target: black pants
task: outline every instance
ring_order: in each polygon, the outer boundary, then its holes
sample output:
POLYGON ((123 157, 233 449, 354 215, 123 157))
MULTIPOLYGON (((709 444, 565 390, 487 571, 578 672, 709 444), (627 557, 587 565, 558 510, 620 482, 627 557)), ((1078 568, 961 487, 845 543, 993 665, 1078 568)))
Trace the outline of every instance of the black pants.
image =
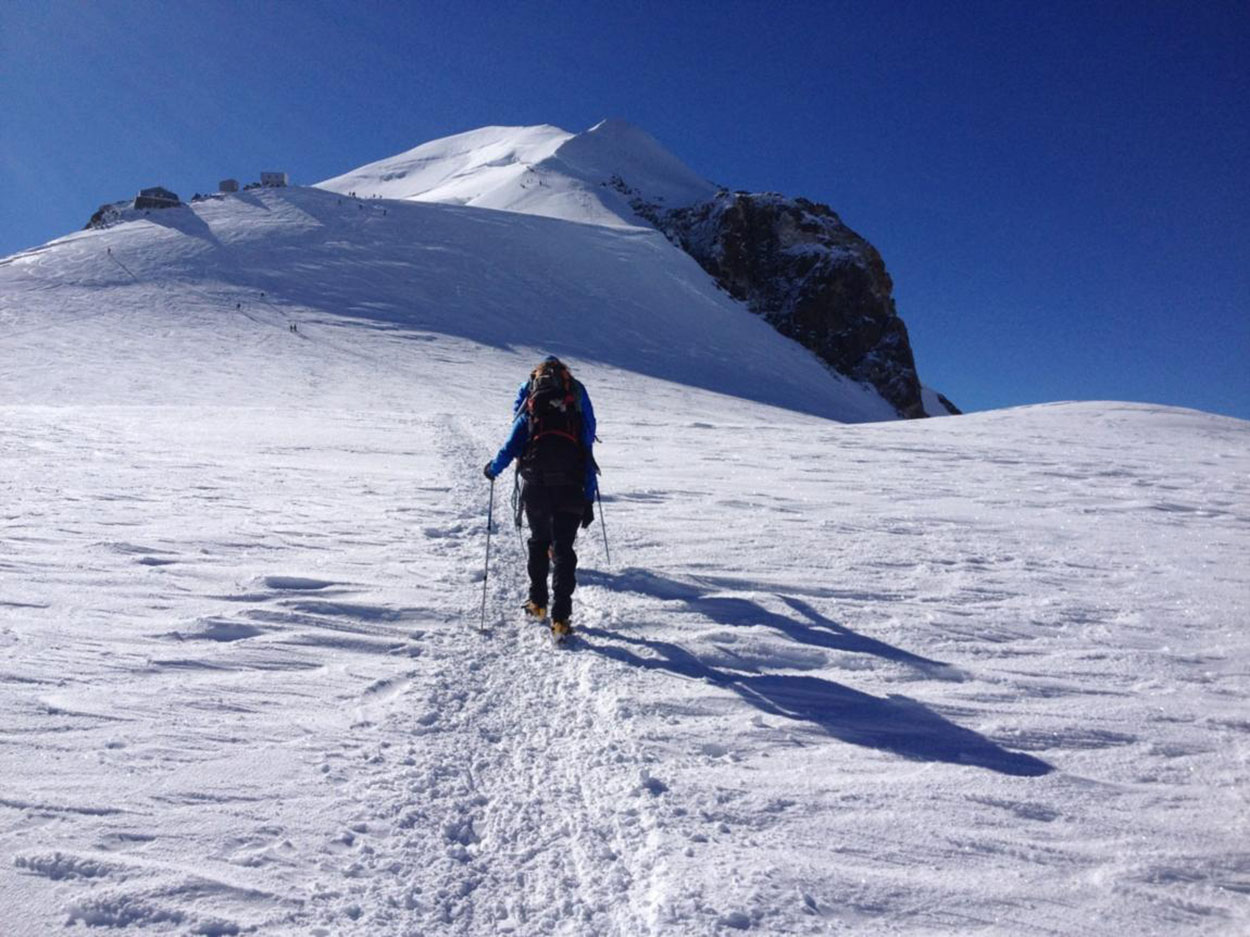
POLYGON ((528 540, 528 571, 530 582, 529 600, 540 606, 548 606, 548 574, 551 574, 551 602, 550 612, 552 619, 568 621, 571 613, 571 597, 576 585, 577 556, 573 548, 581 519, 582 494, 577 486, 549 486, 527 481, 522 490, 521 497, 531 535, 528 540))

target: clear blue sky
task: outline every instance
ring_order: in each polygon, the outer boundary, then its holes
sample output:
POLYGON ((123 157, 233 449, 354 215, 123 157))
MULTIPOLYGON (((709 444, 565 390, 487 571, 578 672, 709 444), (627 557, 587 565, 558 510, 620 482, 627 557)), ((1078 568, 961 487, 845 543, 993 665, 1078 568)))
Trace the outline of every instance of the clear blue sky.
POLYGON ((109 2, 4 0, 0 5, 0 256, 81 228, 96 206, 160 183, 187 197, 229 176, 249 180, 266 168, 286 169, 297 183, 311 183, 441 136, 489 124, 552 123, 577 132, 613 115, 642 126, 702 175, 732 188, 779 191, 828 203, 883 252, 924 380, 968 410, 1067 399, 1128 399, 1183 405, 1250 418, 1250 5, 1246 2, 837 2, 406 2, 109 2))

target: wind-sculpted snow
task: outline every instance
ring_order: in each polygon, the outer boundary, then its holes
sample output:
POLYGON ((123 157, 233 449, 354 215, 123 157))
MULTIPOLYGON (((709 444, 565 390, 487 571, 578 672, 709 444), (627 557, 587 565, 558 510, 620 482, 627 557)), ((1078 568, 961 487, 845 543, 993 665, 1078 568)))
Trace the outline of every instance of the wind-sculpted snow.
POLYGON ((406 199, 497 209, 610 227, 647 226, 618 188, 622 177, 628 178, 631 192, 665 208, 678 208, 714 197, 718 188, 697 176, 648 134, 620 120, 605 120, 586 132, 576 135, 549 125, 529 127, 488 127, 429 142, 397 156, 386 158, 317 184, 325 190, 367 198, 406 199))
POLYGON ((1065 404, 909 423, 841 424, 863 401, 802 364, 770 329, 693 341, 725 309, 666 259, 631 273, 637 257, 673 249, 657 236, 599 229, 448 206, 377 204, 298 190, 212 202, 71 237, 0 263, 0 476, 5 492, 0 548, 0 933, 20 937, 54 933, 352 935, 1078 934, 1082 937, 1245 933, 1250 925, 1245 789, 1250 752, 1244 614, 1250 587, 1250 424, 1191 411, 1117 403, 1065 404), (566 353, 596 402, 604 499, 598 522, 580 536, 575 644, 561 651, 520 615, 524 552, 508 521, 509 479, 487 485, 480 468, 505 437, 516 383, 547 347, 566 353), (496 523, 489 579, 482 583, 490 496, 496 523), (538 333, 546 315, 575 334, 538 333))

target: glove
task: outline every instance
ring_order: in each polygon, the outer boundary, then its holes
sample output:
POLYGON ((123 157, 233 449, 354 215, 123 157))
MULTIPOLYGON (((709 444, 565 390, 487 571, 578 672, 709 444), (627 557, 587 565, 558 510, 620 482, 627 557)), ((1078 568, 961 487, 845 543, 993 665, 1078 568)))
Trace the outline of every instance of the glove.
POLYGON ((586 500, 581 520, 581 529, 587 529, 594 521, 594 512, 593 501, 586 500))
POLYGON ((496 473, 492 469, 492 461, 485 464, 484 472, 484 476, 488 479, 492 481, 496 478, 496 473))

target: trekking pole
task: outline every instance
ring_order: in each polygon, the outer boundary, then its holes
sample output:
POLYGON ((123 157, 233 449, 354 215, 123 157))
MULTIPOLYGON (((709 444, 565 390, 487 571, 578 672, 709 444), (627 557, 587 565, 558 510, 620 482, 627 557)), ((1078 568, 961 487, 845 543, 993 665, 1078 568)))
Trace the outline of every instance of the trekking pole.
POLYGON ((518 541, 520 550, 523 555, 527 552, 522 531, 521 517, 522 509, 520 503, 519 470, 519 464, 517 470, 514 476, 514 485, 511 504, 513 515, 513 519, 518 537, 518 541))
POLYGON ((494 477, 490 481, 490 497, 488 511, 485 566, 484 573, 483 590, 480 631, 484 632, 486 628, 486 612, 487 590, 489 571, 489 565, 491 530, 493 523, 493 509, 494 477))
POLYGON ((611 563, 606 530, 606 526, 602 504, 601 495, 596 485, 596 498, 598 502, 599 510, 599 517, 604 540, 606 564, 610 567, 611 563))

